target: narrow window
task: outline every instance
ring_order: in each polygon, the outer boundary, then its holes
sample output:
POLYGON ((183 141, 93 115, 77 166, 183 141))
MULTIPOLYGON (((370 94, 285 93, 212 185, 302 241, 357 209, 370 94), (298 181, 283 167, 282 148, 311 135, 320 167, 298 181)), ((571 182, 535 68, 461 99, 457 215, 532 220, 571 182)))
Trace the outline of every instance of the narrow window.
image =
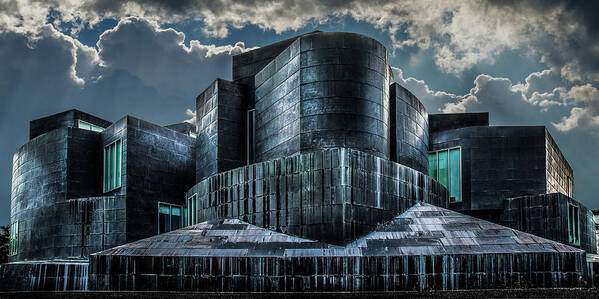
POLYGON ((450 198, 450 202, 461 202, 461 152, 459 148, 449 150, 450 161, 450 165, 449 170, 450 174, 449 185, 450 198))
POLYGON ((182 219, 181 214, 182 209, 180 206, 172 204, 158 202, 158 233, 160 234, 172 231, 180 228, 182 219))
POLYGON ((573 198, 573 182, 571 178, 569 177, 567 177, 568 188, 567 193, 568 191, 568 197, 573 198))
POLYGON ((13 256, 18 254, 19 228, 19 223, 20 222, 16 221, 10 226, 9 231, 9 249, 8 256, 13 256))
POLYGON ((78 120, 78 128, 89 130, 96 132, 101 132, 105 129, 104 128, 90 123, 82 120, 78 120))
POLYGON ((579 214, 579 207, 572 205, 568 205, 568 225, 569 239, 569 243, 573 244, 574 245, 580 245, 579 214))
POLYGON ((447 188, 449 185, 449 181, 448 160, 448 151, 444 150, 445 151, 440 151, 438 154, 438 180, 441 184, 447 188))
POLYGON ((185 207, 183 209, 183 218, 182 220, 183 226, 188 226, 188 209, 189 208, 185 207))
POLYGON ((247 121, 246 125, 247 129, 246 140, 247 140, 246 145, 246 159, 248 165, 254 163, 255 155, 255 139, 254 141, 255 135, 255 109, 251 109, 247 111, 247 121))
POLYGON ((197 194, 194 194, 194 195, 187 199, 187 203, 188 219, 187 226, 192 225, 196 223, 195 218, 195 204, 197 196, 197 194))
POLYGON ((175 206, 171 206, 171 217, 170 221, 171 225, 170 230, 175 230, 180 228, 181 226, 181 207, 175 206))
POLYGON ((103 186, 104 192, 107 192, 122 186, 121 183, 122 143, 120 139, 116 141, 105 147, 104 152, 104 182, 103 186))
POLYGON ((437 160, 437 152, 432 152, 434 153, 429 153, 428 159, 429 167, 429 176, 433 179, 437 180, 437 167, 438 169, 437 160))
POLYGON ((171 212, 170 209, 170 205, 162 204, 164 203, 159 203, 158 213, 159 211, 158 219, 159 223, 158 227, 159 229, 158 233, 161 234, 170 231, 171 224, 170 223, 170 216, 171 212))
POLYGON ((445 149, 429 153, 428 157, 429 165, 428 173, 430 177, 436 180, 448 189, 450 196, 450 202, 462 202, 462 189, 461 148, 457 147, 458 148, 445 149))

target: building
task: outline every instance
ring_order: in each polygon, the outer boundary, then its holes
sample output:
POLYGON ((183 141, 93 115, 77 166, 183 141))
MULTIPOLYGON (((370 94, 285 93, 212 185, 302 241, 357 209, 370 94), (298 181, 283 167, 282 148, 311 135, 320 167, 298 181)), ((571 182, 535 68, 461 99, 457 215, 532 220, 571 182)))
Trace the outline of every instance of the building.
POLYGON ((373 39, 358 34, 314 32, 233 56, 233 81, 218 79, 196 98, 196 123, 162 127, 128 116, 114 123, 74 110, 31 122, 31 140, 15 154, 11 203, 11 263, 0 267, 0 279, 11 289, 172 290, 227 291, 373 291, 522 287, 569 287, 595 283, 587 257, 597 253, 595 229, 592 213, 573 198, 574 173, 545 127, 490 127, 488 113, 428 114, 419 99, 394 81, 385 47, 373 39))

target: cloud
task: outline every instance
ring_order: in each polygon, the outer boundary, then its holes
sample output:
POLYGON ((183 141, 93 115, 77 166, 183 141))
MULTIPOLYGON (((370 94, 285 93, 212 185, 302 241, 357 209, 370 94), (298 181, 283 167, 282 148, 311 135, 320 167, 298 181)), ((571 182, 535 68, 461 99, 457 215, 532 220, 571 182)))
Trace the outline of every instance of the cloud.
POLYGON ((599 128, 599 90, 590 84, 573 86, 564 96, 568 100, 572 100, 576 104, 582 104, 582 107, 576 107, 572 108, 569 115, 562 118, 560 122, 552 122, 553 126, 560 131, 569 131, 577 127, 592 128, 599 128))
POLYGON ((259 0, 239 1, 232 0, 180 1, 129 1, 5 0, 0 6, 0 30, 19 32, 36 32, 50 14, 58 15, 57 25, 68 24, 75 32, 81 28, 93 25, 106 18, 120 19, 130 16, 139 17, 164 24, 186 21, 200 21, 205 25, 201 28, 206 34, 221 38, 227 36, 232 28, 242 28, 250 24, 265 30, 273 30, 278 33, 300 29, 309 24, 321 24, 334 17, 349 16, 358 21, 369 23, 389 34, 394 48, 413 47, 433 50, 436 65, 446 72, 458 75, 481 62, 494 63, 496 56, 505 51, 516 50, 525 50, 550 66, 555 73, 570 82, 599 81, 599 45, 598 32, 599 24, 593 13, 599 6, 591 1, 518 1, 466 0, 444 1, 420 0, 388 1, 383 0, 365 1, 284 0, 280 1, 259 0))
MULTIPOLYGON (((125 115, 130 114, 155 123, 164 125, 180 122, 184 119, 183 111, 195 105, 195 97, 218 76, 229 78, 231 70, 231 55, 247 50, 242 43, 222 46, 206 45, 194 40, 185 40, 185 35, 172 29, 159 28, 155 22, 134 18, 125 18, 114 28, 103 34, 96 47, 90 47, 82 44, 76 39, 57 30, 53 24, 42 24, 35 33, 25 31, 1 31, 0 37, 0 136, 5 137, 0 145, 0 182, 0 194, 10 195, 11 167, 12 155, 29 137, 28 121, 66 110, 76 108, 114 122, 125 115)), ((7 218, 8 208, 0 213, 0 222, 7 218)))
POLYGON ((479 74, 472 83, 473 87, 466 93, 460 95, 439 91, 432 90, 424 81, 410 77, 406 78, 402 70, 398 68, 393 68, 395 80, 416 95, 425 106, 430 113, 449 113, 482 112, 490 111, 493 122, 501 125, 526 123, 539 124, 551 124, 560 131, 567 131, 579 127, 594 130, 599 129, 599 90, 589 84, 570 88, 554 87, 562 81, 550 70, 530 73, 523 82, 514 83, 507 78, 497 77, 486 74, 479 74))
POLYGON ((162 29, 154 22, 137 18, 124 18, 115 27, 102 33, 97 44, 99 57, 107 74, 115 70, 124 70, 140 79, 146 84, 158 90, 163 94, 170 95, 184 93, 200 93, 205 85, 197 83, 212 81, 217 77, 230 77, 230 56, 241 53, 247 50, 243 42, 239 42, 234 45, 217 46, 211 45, 204 45, 196 40, 191 40, 187 46, 185 42, 185 34, 170 28, 162 29))

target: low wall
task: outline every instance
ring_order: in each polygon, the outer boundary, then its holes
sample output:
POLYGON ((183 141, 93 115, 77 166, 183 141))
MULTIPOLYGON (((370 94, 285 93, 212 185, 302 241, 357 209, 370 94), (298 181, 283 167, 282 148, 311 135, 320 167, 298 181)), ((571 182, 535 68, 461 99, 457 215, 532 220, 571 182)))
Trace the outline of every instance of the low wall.
POLYGON ((195 206, 195 218, 191 224, 219 218, 236 218, 249 223, 283 233, 336 244, 343 244, 353 240, 371 231, 378 225, 405 211, 419 201, 447 208, 448 195, 447 190, 441 184, 422 173, 398 163, 353 149, 337 148, 307 153, 250 165, 217 174, 200 182, 187 192, 187 198, 198 197, 195 206))

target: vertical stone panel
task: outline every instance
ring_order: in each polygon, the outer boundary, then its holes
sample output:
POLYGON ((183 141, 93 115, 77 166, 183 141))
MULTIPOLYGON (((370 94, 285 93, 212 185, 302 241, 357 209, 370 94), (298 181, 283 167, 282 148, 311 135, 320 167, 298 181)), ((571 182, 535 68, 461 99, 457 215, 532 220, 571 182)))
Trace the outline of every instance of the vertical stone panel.
POLYGON ((187 192, 188 198, 196 194, 198 199, 197 211, 200 222, 223 217, 233 217, 259 226, 294 235, 338 244, 350 241, 369 232, 379 224, 406 210, 417 202, 426 202, 443 207, 447 207, 448 195, 445 188, 422 173, 374 155, 351 149, 333 148, 262 162, 220 173, 207 178, 196 185, 187 192))
POLYGON ((568 178, 572 179, 572 188, 574 188, 574 179, 573 170, 548 131, 546 130, 546 169, 547 189, 547 193, 553 193, 558 192, 568 196, 568 178))
POLYGON ((361 35, 348 33, 327 33, 321 32, 300 36, 301 68, 300 73, 301 121, 300 125, 301 137, 301 151, 305 152, 326 148, 341 147, 357 149, 384 158, 389 158, 389 91, 390 77, 386 50, 378 41, 361 35))
POLYGON ((580 246, 575 246, 584 250, 588 253, 597 253, 596 240, 592 211, 585 206, 561 193, 554 193, 550 194, 543 194, 532 196, 524 196, 505 199, 503 211, 500 223, 503 225, 529 233, 565 244, 569 244, 568 210, 568 206, 572 205, 579 208, 580 246))
POLYGON ((390 86, 391 126, 391 160, 425 173, 429 172, 428 171, 429 127, 428 122, 428 114, 420 101, 409 91, 395 82, 390 86))
POLYGON ((462 147, 462 202, 453 204, 451 208, 460 211, 481 211, 481 214, 471 214, 492 221, 498 221, 498 217, 503 206, 503 199, 523 195, 533 195, 546 193, 545 166, 545 128, 540 126, 532 126, 526 127, 518 126, 500 127, 474 126, 450 130, 434 132, 431 135, 430 149, 434 151, 458 146, 462 147), (488 217, 497 217, 492 219, 488 217))
POLYGON ((194 157, 194 138, 174 131, 130 116, 125 116, 125 137, 123 141, 123 167, 125 167, 123 185, 126 189, 127 233, 127 241, 129 242, 158 234, 158 202, 164 202, 182 205, 185 201, 184 194, 194 183, 195 162, 194 157))
POLYGON ((255 75, 255 87, 256 129, 255 137, 256 161, 265 161, 270 159, 284 157, 299 152, 300 148, 299 138, 300 128, 300 73, 299 40, 296 40, 255 75))
POLYGON ((197 129, 196 150, 196 180, 198 181, 208 176, 246 164, 246 110, 248 92, 246 86, 221 79, 217 79, 196 99, 196 123, 197 129))

